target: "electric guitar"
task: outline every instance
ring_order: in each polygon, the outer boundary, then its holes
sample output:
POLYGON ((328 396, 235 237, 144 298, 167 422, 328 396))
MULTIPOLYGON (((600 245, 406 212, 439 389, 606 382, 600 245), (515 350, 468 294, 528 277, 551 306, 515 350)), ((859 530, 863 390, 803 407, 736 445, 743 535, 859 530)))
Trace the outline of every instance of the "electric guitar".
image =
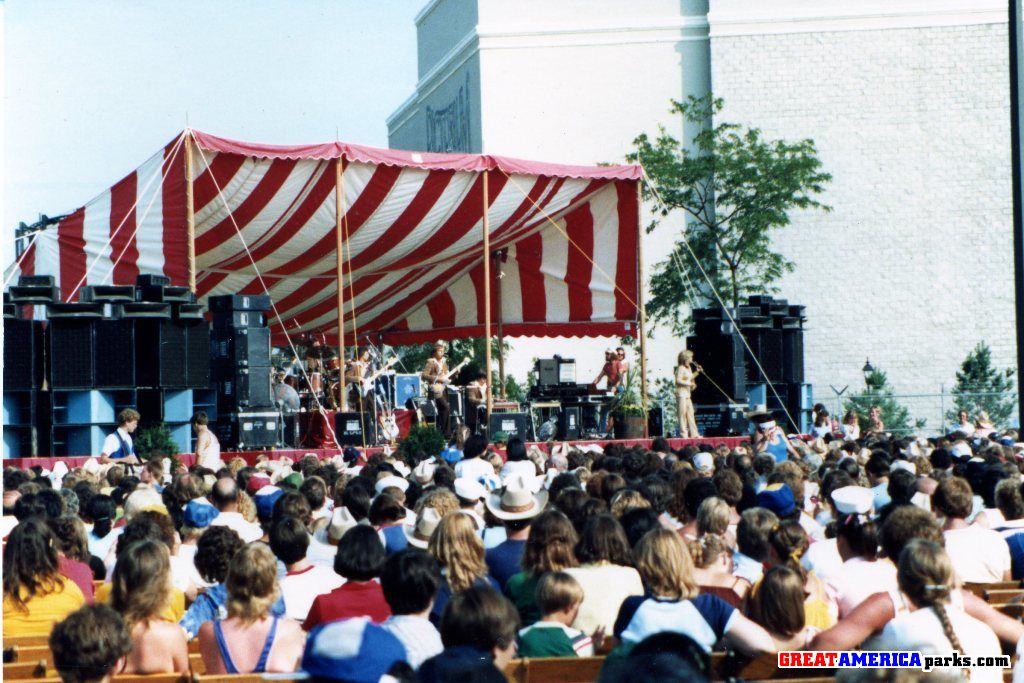
POLYGON ((383 365, 380 369, 369 376, 360 380, 361 386, 361 390, 364 395, 374 389, 375 381, 397 363, 399 359, 395 356, 383 364, 383 365))
POLYGON ((445 388, 450 381, 451 377, 469 363, 469 357, 466 357, 457 365, 446 373, 437 377, 431 385, 430 389, 432 398, 437 399, 443 396, 445 388))

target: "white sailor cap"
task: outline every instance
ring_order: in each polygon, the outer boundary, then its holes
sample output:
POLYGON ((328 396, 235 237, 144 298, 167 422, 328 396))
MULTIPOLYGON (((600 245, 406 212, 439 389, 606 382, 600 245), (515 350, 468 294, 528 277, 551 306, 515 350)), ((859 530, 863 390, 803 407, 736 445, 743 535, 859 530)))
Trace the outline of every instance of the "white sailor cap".
POLYGON ((873 495, 872 491, 866 488, 858 486, 845 486, 833 491, 831 496, 836 508, 839 513, 844 515, 857 514, 866 514, 871 511, 873 503, 873 495))
POLYGON ((466 477, 459 478, 454 481, 454 492, 459 497, 468 500, 481 500, 487 496, 487 489, 480 481, 466 477))

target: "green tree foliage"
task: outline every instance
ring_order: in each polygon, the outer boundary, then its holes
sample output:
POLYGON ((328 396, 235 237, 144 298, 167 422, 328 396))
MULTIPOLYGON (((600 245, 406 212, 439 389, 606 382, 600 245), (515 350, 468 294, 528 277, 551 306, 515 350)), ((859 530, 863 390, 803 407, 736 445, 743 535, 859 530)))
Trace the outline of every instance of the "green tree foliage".
POLYGON ((438 456, 445 447, 446 443, 443 434, 433 425, 420 424, 412 427, 407 437, 398 444, 398 452, 405 462, 411 465, 416 465, 415 455, 421 452, 429 456, 438 456))
POLYGON ((674 377, 658 377, 654 383, 654 391, 650 398, 652 407, 657 406, 661 408, 664 431, 666 435, 675 434, 678 427, 678 416, 674 377))
POLYGON ((148 459, 153 456, 171 456, 179 453, 179 447, 172 437, 169 428, 161 423, 154 423, 139 428, 133 440, 133 444, 137 455, 141 459, 148 459))
POLYGON ((865 390, 850 397, 845 404, 845 411, 855 410, 858 415, 861 432, 866 433, 870 427, 869 413, 872 406, 880 407, 882 421, 887 431, 900 435, 904 435, 924 426, 925 420, 912 421, 908 410, 895 399, 893 389, 889 384, 886 373, 876 368, 866 379, 865 390))
POLYGON ((956 375, 956 383, 952 391, 954 398, 954 407, 946 415, 946 420, 954 424, 958 423, 958 413, 962 410, 967 411, 972 420, 981 411, 986 411, 995 426, 1006 426, 1016 407, 1016 398, 1012 393, 1014 388, 1013 369, 998 369, 993 366, 990 347, 982 340, 966 357, 956 375))
MULTIPOLYGON (((675 333, 684 334, 687 327, 682 304, 692 298, 715 300, 701 267, 722 297, 736 306, 746 294, 774 292, 772 284, 795 265, 770 247, 772 230, 789 224, 792 209, 832 209, 814 198, 823 192, 832 175, 822 171, 814 140, 806 139, 794 143, 764 138, 760 130, 720 121, 694 135, 692 152, 662 126, 655 139, 643 133, 634 140, 634 151, 626 156, 629 161, 643 165, 655 188, 644 185, 644 199, 655 202, 654 190, 665 205, 657 204, 657 212, 663 219, 672 210, 683 210, 695 228, 685 237, 695 255, 691 256, 683 240, 677 241, 673 257, 655 265, 651 279, 651 296, 646 306, 649 319, 670 325, 675 333)), ((723 99, 691 97, 685 102, 673 101, 671 111, 696 124, 711 120, 723 109, 723 99)), ((657 218, 646 230, 651 233, 658 224, 657 218)))

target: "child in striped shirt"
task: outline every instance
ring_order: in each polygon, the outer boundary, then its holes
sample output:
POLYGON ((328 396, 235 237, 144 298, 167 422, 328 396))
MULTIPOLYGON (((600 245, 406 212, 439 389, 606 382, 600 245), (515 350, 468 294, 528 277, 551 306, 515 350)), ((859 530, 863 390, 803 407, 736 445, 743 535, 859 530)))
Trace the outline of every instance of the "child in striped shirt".
MULTIPOLYGON (((536 590, 536 601, 542 615, 541 620, 519 631, 518 653, 520 657, 558 657, 593 656, 595 651, 594 638, 570 626, 575 620, 584 596, 583 588, 576 579, 564 572, 550 572, 541 577, 536 590)), ((595 638, 600 638, 602 634, 595 632, 595 638)))

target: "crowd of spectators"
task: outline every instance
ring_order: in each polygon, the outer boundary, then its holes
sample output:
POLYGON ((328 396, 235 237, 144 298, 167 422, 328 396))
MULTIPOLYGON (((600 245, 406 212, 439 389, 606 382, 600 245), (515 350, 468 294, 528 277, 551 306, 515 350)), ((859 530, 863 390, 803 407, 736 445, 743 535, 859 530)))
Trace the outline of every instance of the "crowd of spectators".
MULTIPOLYGON (((501 671, 516 657, 574 657, 605 653, 602 680, 706 680, 710 652, 727 648, 751 657, 776 651, 870 649, 996 655, 1022 641, 1024 626, 965 589, 964 584, 1024 578, 1024 448, 1015 432, 957 433, 938 439, 892 438, 879 430, 854 438, 839 426, 772 452, 756 439, 737 446, 690 445, 676 451, 660 438, 649 447, 553 445, 543 450, 514 439, 500 452, 477 435, 440 455, 346 452, 330 459, 232 459, 219 471, 182 466, 173 458, 153 459, 136 468, 89 460, 83 467, 4 469, 3 635, 49 634, 56 669, 69 681, 98 681, 113 673, 188 672, 188 641, 196 640, 207 673, 306 673, 316 681, 375 681, 388 674, 398 681, 503 680, 501 671)), ((1002 670, 975 666, 970 680, 998 680, 1002 670)))

